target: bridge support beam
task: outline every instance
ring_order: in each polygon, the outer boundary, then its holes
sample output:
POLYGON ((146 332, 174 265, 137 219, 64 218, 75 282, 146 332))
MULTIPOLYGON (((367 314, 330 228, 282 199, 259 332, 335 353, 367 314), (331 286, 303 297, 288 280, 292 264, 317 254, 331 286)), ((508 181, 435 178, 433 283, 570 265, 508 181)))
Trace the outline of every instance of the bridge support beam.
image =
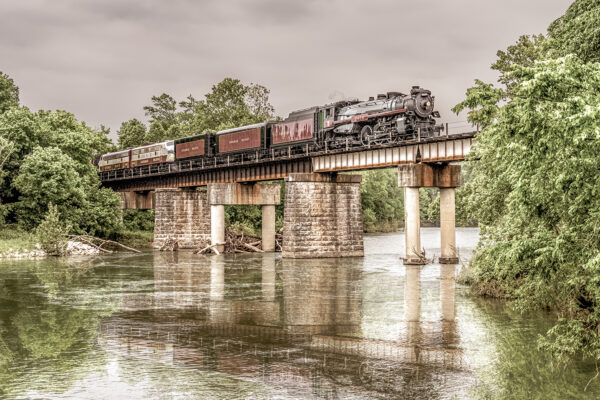
POLYGON ((192 190, 186 189, 162 188, 155 191, 155 217, 154 248, 160 248, 168 241, 176 241, 179 248, 196 248, 201 240, 208 240, 210 233, 210 219, 208 209, 208 199, 206 189, 201 188, 192 190))
POLYGON ((361 175, 347 175, 309 174, 299 173, 290 175, 286 180, 286 189, 284 215, 284 227, 282 257, 287 258, 361 257, 364 255, 360 189, 361 175))
MULTIPOLYGON (((262 206, 262 247, 264 251, 271 252, 275 250, 275 205, 280 204, 280 184, 249 184, 227 183, 217 183, 208 185, 208 192, 209 202, 211 206, 211 244, 224 243, 224 205, 258 205, 262 206)), ((223 246, 218 245, 217 249, 222 252, 223 246)))
POLYGON ((457 264, 458 260, 456 251, 455 228, 455 188, 460 185, 460 166, 452 165, 426 164, 406 164, 398 166, 398 185, 405 188, 405 253, 404 264, 426 264, 427 260, 421 250, 420 236, 419 187, 440 187, 440 214, 441 236, 441 255, 439 261, 443 264, 457 264))

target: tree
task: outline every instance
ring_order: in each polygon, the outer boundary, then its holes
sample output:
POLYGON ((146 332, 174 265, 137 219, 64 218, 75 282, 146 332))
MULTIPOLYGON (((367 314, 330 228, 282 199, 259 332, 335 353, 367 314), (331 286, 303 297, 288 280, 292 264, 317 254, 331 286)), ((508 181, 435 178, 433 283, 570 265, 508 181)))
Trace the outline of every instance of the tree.
POLYGON ((493 123, 500 109, 499 103, 503 100, 507 98, 507 93, 502 89, 496 88, 491 84, 487 84, 477 79, 475 81, 476 86, 467 89, 466 95, 466 99, 452 108, 452 111, 458 114, 465 109, 469 109, 467 120, 472 124, 478 125, 484 128, 493 123))
POLYGON ((18 107, 19 103, 19 90, 12 79, 7 75, 0 71, 0 114, 4 113, 9 109, 14 107, 18 107))
POLYGON ((363 218, 363 223, 365 231, 392 231, 397 230, 399 222, 403 220, 404 215, 403 198, 403 188, 398 187, 397 174, 394 169, 382 169, 362 172, 361 195, 361 202, 363 218))
POLYGON ((564 56, 568 54, 575 54, 585 62, 600 62, 600 1, 596 0, 576 0, 568 9, 565 14, 556 20, 549 26, 548 31, 549 40, 546 46, 552 57, 557 57, 564 56))
POLYGON ((82 233, 86 232, 93 235, 108 236, 113 235, 121 229, 122 224, 121 220, 122 216, 120 197, 110 189, 100 188, 100 184, 94 167, 84 168, 80 163, 56 147, 38 147, 29 155, 25 158, 13 185, 20 192, 19 201, 15 205, 17 219, 20 225, 26 229, 32 229, 40 223, 46 214, 50 204, 55 204, 61 216, 62 221, 72 227, 75 232, 82 233))
POLYGON ((524 35, 520 36, 516 43, 508 47, 505 51, 499 50, 497 53, 497 61, 490 67, 494 70, 500 71, 501 75, 498 81, 505 85, 506 89, 509 93, 516 82, 514 78, 509 77, 509 72, 513 71, 515 66, 533 66, 536 60, 541 59, 544 53, 543 46, 545 39, 544 35, 524 35))
POLYGON ((132 119, 122 123, 119 130, 117 131, 118 137, 118 145, 119 149, 125 149, 138 146, 143 145, 147 132, 146 127, 143 123, 136 119, 132 119))
POLYGON ((159 96, 152 96, 152 105, 143 107, 146 115, 150 117, 150 122, 160 121, 169 124, 175 123, 177 120, 176 115, 177 107, 177 103, 173 97, 165 93, 164 93, 159 96))
POLYGON ((56 206, 52 204, 49 204, 46 216, 36 229, 36 233, 37 239, 41 245, 42 249, 49 255, 61 256, 66 253, 68 239, 67 238, 69 227, 63 224, 56 206))
POLYGON ((501 295, 515 300, 514 305, 521 310, 552 308, 557 310, 562 320, 540 343, 562 361, 578 353, 600 359, 600 343, 597 332, 600 324, 600 241, 598 221, 600 214, 600 177, 597 171, 600 159, 600 63, 584 63, 576 55, 536 62, 533 67, 518 66, 510 73, 516 82, 511 100, 499 109, 495 122, 480 133, 472 158, 478 160, 473 166, 472 188, 469 200, 481 225, 482 239, 471 264, 477 279, 476 288, 482 293, 501 295))
POLYGON ((87 204, 85 191, 86 187, 78 172, 78 163, 56 147, 37 147, 30 155, 26 156, 20 169, 19 173, 14 182, 14 186, 20 193, 19 201, 16 206, 19 223, 26 229, 32 229, 40 223, 46 214, 49 204, 55 204, 64 221, 75 227, 79 227, 81 221, 86 218, 85 211, 87 204))
POLYGON ((39 116, 33 113, 27 107, 17 107, 0 114, 0 137, 13 144, 13 150, 4 165, 4 179, 0 188, 0 196, 5 203, 14 201, 16 196, 12 186, 12 182, 17 173, 23 159, 27 155, 37 146, 48 145, 50 133, 47 126, 43 126, 40 121, 39 116))
POLYGON ((195 102, 193 114, 183 129, 186 134, 195 134, 208 131, 214 131, 266 121, 273 118, 274 109, 268 99, 270 91, 263 86, 254 84, 244 85, 238 79, 227 78, 212 87, 211 92, 207 93, 204 100, 195 102))

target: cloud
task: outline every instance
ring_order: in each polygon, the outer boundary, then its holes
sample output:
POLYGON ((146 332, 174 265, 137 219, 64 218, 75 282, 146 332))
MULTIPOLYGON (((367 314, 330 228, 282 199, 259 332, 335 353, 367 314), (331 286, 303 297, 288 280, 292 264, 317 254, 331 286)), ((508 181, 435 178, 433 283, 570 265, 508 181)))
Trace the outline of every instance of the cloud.
POLYGON ((175 0, 167 2, 159 0, 76 0, 32 1, 5 0, 0 3, 0 70, 12 76, 20 87, 22 102, 34 109, 67 109, 93 126, 105 124, 117 130, 122 121, 132 118, 145 119, 142 108, 154 95, 166 92, 181 100, 191 93, 200 98, 214 84, 228 76, 264 85, 271 90, 271 99, 278 114, 285 115, 295 109, 328 102, 332 93, 341 92, 344 96, 362 98, 392 90, 407 91, 414 84, 429 87, 436 96, 436 103, 445 119, 456 119, 449 111, 476 77, 494 82, 496 75, 489 68, 497 50, 505 48, 525 33, 540 33, 569 6, 570 0, 544 0, 488 2, 465 0, 419 2, 400 0, 304 0, 202 0, 175 0))

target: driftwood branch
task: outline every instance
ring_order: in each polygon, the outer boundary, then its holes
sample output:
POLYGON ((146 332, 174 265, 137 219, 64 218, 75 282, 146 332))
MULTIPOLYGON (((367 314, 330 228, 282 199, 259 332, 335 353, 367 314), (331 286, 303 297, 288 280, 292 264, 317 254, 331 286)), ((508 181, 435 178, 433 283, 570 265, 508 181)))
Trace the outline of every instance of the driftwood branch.
POLYGON ((68 235, 68 237, 74 239, 72 240, 83 242, 105 253, 111 253, 113 252, 102 247, 108 244, 120 247, 129 251, 137 253, 142 253, 138 250, 130 247, 118 242, 111 240, 103 239, 95 237, 88 235, 68 235))

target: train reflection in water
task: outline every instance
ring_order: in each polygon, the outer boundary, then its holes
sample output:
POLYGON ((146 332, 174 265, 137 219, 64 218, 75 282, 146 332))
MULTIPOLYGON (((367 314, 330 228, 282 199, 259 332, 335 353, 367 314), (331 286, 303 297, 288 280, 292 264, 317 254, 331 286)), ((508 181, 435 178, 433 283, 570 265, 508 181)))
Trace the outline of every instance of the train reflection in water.
POLYGON ((202 259, 180 252, 176 253, 156 253, 154 270, 155 286, 153 292, 126 297, 120 311, 102 322, 99 342, 107 350, 125 356, 213 371, 284 387, 291 396, 343 397, 348 394, 373 396, 424 397, 430 398, 443 397, 443 387, 449 376, 470 375, 462 351, 457 347, 458 337, 455 325, 455 265, 441 265, 440 276, 441 315, 439 320, 426 322, 420 320, 421 287, 420 266, 406 266, 404 297, 404 319, 396 341, 363 337, 363 279, 362 260, 283 260, 269 254, 259 257, 239 257, 202 259))

